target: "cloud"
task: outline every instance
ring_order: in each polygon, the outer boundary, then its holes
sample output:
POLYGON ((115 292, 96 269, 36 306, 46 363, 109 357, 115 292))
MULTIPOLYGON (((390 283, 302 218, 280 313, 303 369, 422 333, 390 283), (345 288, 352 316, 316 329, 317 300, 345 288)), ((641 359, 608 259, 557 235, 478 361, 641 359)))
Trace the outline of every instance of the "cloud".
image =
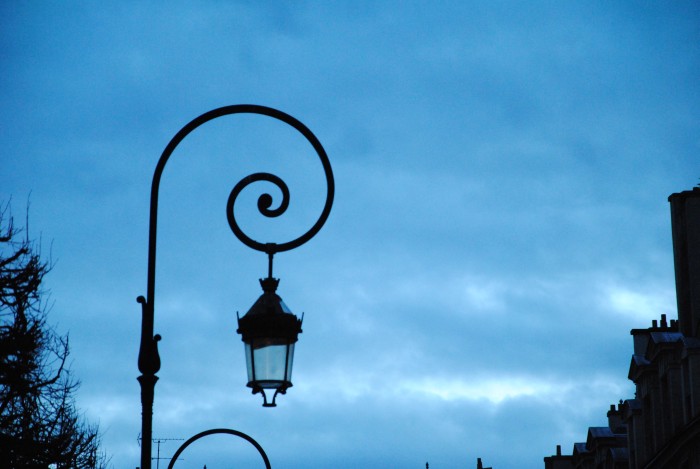
POLYGON ((601 299, 601 306, 607 306, 617 313, 628 316, 637 320, 642 324, 642 320, 646 320, 659 317, 662 313, 666 314, 670 317, 676 316, 675 311, 676 302, 675 291, 652 287, 644 289, 631 286, 621 285, 610 285, 605 287, 604 295, 601 299))
POLYGON ((446 379, 442 377, 430 376, 419 382, 400 383, 398 388, 402 391, 424 394, 432 398, 437 398, 450 401, 454 400, 487 401, 493 404, 499 404, 508 399, 530 396, 535 396, 539 398, 546 398, 552 391, 552 384, 545 382, 538 382, 537 378, 524 378, 510 375, 506 378, 479 378, 472 381, 467 381, 463 379, 446 379))

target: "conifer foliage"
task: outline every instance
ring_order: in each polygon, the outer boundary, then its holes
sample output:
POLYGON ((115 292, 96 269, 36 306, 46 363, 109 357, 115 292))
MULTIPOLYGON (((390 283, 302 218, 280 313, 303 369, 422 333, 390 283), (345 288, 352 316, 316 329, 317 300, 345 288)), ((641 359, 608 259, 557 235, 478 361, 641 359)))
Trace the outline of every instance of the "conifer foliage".
POLYGON ((50 271, 51 265, 42 260, 37 246, 22 229, 16 229, 9 211, 9 203, 0 207, 0 467, 8 469, 61 469, 104 468, 105 460, 99 449, 99 435, 97 427, 84 422, 74 405, 73 394, 80 383, 72 377, 68 367, 69 345, 68 335, 62 336, 46 323, 47 304, 42 285, 43 277, 50 271))

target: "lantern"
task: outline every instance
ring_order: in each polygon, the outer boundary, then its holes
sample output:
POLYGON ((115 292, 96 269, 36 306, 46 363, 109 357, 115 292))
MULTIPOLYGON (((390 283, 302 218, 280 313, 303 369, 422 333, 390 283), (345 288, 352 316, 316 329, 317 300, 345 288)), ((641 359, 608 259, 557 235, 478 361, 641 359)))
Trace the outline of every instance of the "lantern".
POLYGON ((253 394, 262 393, 265 407, 276 407, 275 399, 278 393, 285 394, 287 389, 292 386, 291 378, 295 343, 298 339, 298 334, 302 332, 301 326, 303 318, 299 319, 294 315, 276 293, 279 279, 269 277, 260 281, 264 292, 244 316, 238 318, 238 328, 237 333, 241 334, 245 349, 248 378, 247 386, 252 389, 253 394), (274 390, 272 401, 268 402, 265 390, 274 390))

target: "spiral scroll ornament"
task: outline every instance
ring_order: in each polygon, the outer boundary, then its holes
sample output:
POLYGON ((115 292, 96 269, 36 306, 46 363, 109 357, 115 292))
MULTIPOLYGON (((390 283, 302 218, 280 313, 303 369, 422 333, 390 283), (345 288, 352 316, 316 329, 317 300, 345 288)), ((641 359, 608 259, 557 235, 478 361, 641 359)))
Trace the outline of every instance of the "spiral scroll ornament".
POLYGON ((281 216, 289 207, 290 193, 287 185, 281 178, 269 173, 255 173, 245 177, 234 187, 229 196, 226 209, 227 217, 231 229, 238 239, 248 247, 271 255, 293 249, 303 244, 313 237, 321 228, 329 215, 333 200, 334 192, 334 183, 332 171, 325 151, 318 140, 309 129, 292 117, 277 111, 278 115, 266 114, 279 119, 291 125, 301 132, 313 146, 321 160, 325 173, 327 184, 327 191, 326 202, 318 220, 306 233, 293 240, 283 243, 265 243, 254 240, 244 233, 235 219, 234 207, 237 196, 250 184, 260 181, 270 182, 278 188, 282 195, 282 199, 276 208, 271 208, 273 204, 273 197, 268 193, 263 193, 258 199, 258 209, 261 214, 271 218, 281 216))
POLYGON ((241 114, 253 114, 267 116, 286 123, 302 134, 311 145, 321 161, 327 185, 326 200, 321 214, 316 222, 306 233, 291 241, 283 243, 263 243, 252 239, 241 230, 233 213, 233 205, 238 194, 248 185, 258 181, 267 181, 277 186, 282 192, 282 201, 277 208, 272 209, 273 198, 268 194, 261 195, 258 200, 258 208, 261 214, 268 217, 277 217, 285 212, 289 203, 289 191, 286 184, 277 176, 267 173, 256 173, 243 178, 232 190, 227 203, 227 216, 230 227, 238 239, 250 248, 267 253, 270 257, 270 262, 275 253, 291 250, 307 242, 322 228, 329 215, 334 200, 334 178, 328 157, 318 138, 301 122, 290 115, 276 109, 259 105, 241 104, 217 108, 201 115, 187 124, 173 137, 164 150, 154 172, 151 195, 151 211, 149 241, 149 273, 147 299, 152 308, 153 303, 155 280, 155 255, 158 193, 160 181, 164 167, 175 149, 184 138, 197 128, 211 120, 228 115, 241 114))

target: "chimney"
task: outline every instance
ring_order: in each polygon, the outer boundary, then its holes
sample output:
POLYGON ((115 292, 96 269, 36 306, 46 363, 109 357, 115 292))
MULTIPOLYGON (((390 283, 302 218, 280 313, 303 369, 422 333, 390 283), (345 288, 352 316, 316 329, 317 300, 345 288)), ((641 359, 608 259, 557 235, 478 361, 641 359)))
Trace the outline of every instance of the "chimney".
POLYGON ((678 319, 681 333, 687 337, 700 337, 700 273, 700 187, 695 187, 692 191, 688 191, 672 194, 669 198, 671 209, 672 233, 678 312, 678 319))
POLYGON ((610 409, 607 413, 608 421, 608 425, 612 432, 616 434, 626 433, 626 425, 623 420, 623 415, 620 409, 616 408, 614 404, 610 405, 610 409))

